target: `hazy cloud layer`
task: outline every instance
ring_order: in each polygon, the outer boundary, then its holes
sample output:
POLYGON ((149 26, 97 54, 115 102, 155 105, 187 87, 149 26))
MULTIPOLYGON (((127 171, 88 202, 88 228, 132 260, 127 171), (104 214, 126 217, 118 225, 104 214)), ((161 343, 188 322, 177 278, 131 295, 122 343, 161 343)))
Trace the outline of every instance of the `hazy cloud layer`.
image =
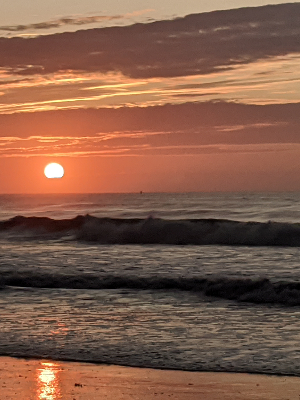
POLYGON ((26 156, 44 154, 77 155, 132 155, 163 154, 167 155, 209 153, 214 152, 258 152, 292 150, 295 145, 300 143, 300 103, 280 105, 246 105, 220 102, 216 103, 188 103, 180 105, 169 105, 150 107, 139 107, 112 109, 84 109, 4 115, 0 115, 0 155, 22 155, 26 156))
POLYGON ((138 16, 146 12, 152 11, 149 8, 148 10, 138 11, 137 12, 120 15, 110 15, 71 17, 63 17, 55 20, 45 21, 43 22, 24 25, 20 24, 18 25, 0 26, 0 31, 13 32, 21 32, 29 30, 44 30, 63 27, 64 26, 74 25, 75 26, 79 26, 97 23, 102 22, 118 20, 123 19, 127 19, 133 17, 138 16))
POLYGON ((137 24, 130 26, 84 30, 71 33, 64 33, 25 39, 17 37, 0 39, 0 66, 16 74, 26 75, 39 74, 70 70, 107 72, 120 71, 125 75, 135 78, 168 77, 203 74, 229 69, 236 65, 244 64, 267 58, 300 52, 300 3, 288 4, 197 14, 169 21, 161 21, 148 24, 137 24))

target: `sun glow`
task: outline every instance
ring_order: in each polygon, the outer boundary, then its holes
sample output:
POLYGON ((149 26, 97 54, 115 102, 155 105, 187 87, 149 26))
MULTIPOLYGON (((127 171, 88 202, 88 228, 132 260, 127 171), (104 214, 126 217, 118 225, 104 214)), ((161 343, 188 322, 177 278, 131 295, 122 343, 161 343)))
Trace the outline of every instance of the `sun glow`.
POLYGON ((60 164, 56 163, 51 163, 47 165, 44 170, 44 173, 47 178, 62 178, 64 175, 64 169, 60 164))

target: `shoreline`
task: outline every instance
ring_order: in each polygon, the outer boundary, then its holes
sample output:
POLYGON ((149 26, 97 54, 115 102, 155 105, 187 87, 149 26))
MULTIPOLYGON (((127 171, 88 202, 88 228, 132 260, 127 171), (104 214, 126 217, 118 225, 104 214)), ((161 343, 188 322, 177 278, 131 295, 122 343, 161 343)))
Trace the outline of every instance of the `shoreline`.
POLYGON ((0 382, 1 400, 9 399, 44 400, 91 400, 96 399, 121 400, 151 400, 158 399, 189 400, 252 400, 300 400, 300 377, 226 372, 194 372, 175 370, 162 370, 78 362, 58 361, 43 359, 16 358, 0 356, 0 382))

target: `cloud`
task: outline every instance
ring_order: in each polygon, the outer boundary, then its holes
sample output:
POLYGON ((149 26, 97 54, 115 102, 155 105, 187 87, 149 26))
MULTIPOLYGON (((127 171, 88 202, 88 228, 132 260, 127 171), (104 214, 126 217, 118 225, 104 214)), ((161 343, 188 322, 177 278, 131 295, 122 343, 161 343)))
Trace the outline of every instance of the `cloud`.
POLYGON ((208 102, 148 107, 126 107, 115 109, 81 109, 0 115, 0 156, 29 156, 47 154, 94 156, 120 155, 124 156, 153 155, 172 155, 212 153, 290 151, 299 150, 300 140, 300 104, 247 105, 221 102, 208 102))
POLYGON ((102 22, 118 20, 122 19, 126 19, 141 15, 148 12, 153 11, 151 8, 146 10, 138 11, 121 15, 107 15, 79 17, 65 17, 54 20, 46 21, 43 22, 24 25, 20 24, 18 25, 0 26, 0 31, 13 32, 21 32, 29 30, 45 30, 49 29, 58 28, 71 25, 75 26, 79 26, 97 23, 102 22))
MULTIPOLYGON (((0 38, 0 66, 15 74, 22 75, 45 74, 59 71, 110 72, 119 72, 132 78, 148 78, 186 76, 204 74, 229 70, 237 66, 273 57, 280 57, 290 54, 300 53, 300 3, 294 3, 251 8, 245 8, 191 15, 172 20, 118 27, 111 27, 77 31, 30 38, 0 38)), ((73 19, 65 19, 53 23, 75 23, 73 19)), ((77 24, 86 23, 81 18, 77 24)))

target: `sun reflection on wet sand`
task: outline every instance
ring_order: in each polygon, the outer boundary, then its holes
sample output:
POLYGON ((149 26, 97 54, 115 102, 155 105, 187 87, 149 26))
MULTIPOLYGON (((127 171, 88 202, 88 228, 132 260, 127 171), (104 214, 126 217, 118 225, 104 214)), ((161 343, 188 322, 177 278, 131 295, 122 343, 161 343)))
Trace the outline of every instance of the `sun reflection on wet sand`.
POLYGON ((61 370, 58 364, 50 362, 41 362, 41 368, 37 369, 37 400, 57 400, 61 398, 60 388, 59 373, 61 370))

